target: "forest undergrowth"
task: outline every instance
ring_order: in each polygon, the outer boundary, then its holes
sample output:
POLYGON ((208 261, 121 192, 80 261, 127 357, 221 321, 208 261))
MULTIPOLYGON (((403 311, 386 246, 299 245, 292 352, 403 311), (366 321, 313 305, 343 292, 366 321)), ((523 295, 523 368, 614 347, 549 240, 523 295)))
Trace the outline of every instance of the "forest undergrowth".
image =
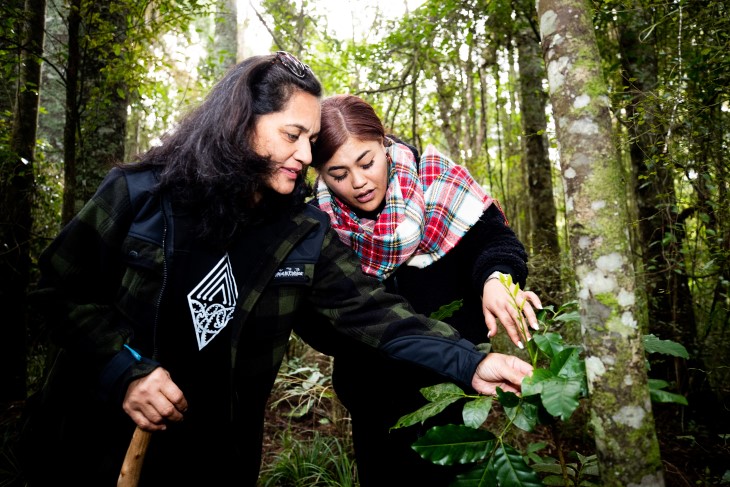
MULTIPOLYGON (((336 440, 350 463, 355 464, 347 412, 333 394, 329 379, 331 371, 331 359, 302 344, 298 344, 296 367, 284 367, 267 409, 263 454, 263 479, 267 470, 287 456, 292 445, 315 445, 319 438, 328 438, 336 440), (311 373, 316 370, 321 375, 302 387, 302 380, 294 380, 290 372, 299 369, 300 377, 312 377, 311 373)), ((691 404, 685 407, 674 404, 653 404, 653 410, 664 468, 665 486, 673 487, 730 485, 730 432, 727 411, 723 418, 712 404, 691 404)), ((522 451, 528 450, 529 445, 543 443, 546 447, 539 452, 539 456, 562 457, 566 463, 578 463, 576 452, 585 457, 595 454, 595 445, 589 431, 587 405, 585 401, 569 420, 558 427, 540 426, 530 433, 516 429, 510 442, 522 451)), ((496 405, 484 427, 500 423, 503 411, 496 405)), ((339 485, 323 482, 297 485, 339 485)), ((644 453, 636 451, 637 459, 644 453)))
MULTIPOLYGON (((355 464, 347 412, 337 399, 331 387, 331 359, 299 342, 293 367, 291 359, 283 367, 267 408, 262 457, 262 480, 284 458, 296 464, 287 466, 286 478, 259 484, 282 487, 296 485, 357 487, 355 464), (331 463, 333 469, 344 469, 350 472, 338 472, 334 481, 319 474, 308 481, 304 477, 311 474, 311 465, 301 465, 307 462, 331 463), (308 457, 300 452, 313 450, 308 457), (292 449, 297 449, 298 453, 292 456, 292 449)), ((720 412, 712 400, 704 401, 700 399, 686 407, 670 404, 654 404, 653 409, 664 469, 666 487, 685 487, 730 485, 730 443, 729 414, 720 412)), ((586 405, 582 404, 570 420, 557 430, 542 426, 529 433, 517 430, 517 436, 509 440, 523 452, 530 444, 545 443, 545 449, 539 452, 541 456, 563 457, 567 463, 575 462, 575 451, 586 457, 596 452, 588 426, 586 405)), ((18 404, 1 412, 0 431, 3 447, 0 459, 0 487, 21 487, 25 484, 18 478, 11 449, 7 448, 17 431, 18 421, 23 405, 18 404)), ((495 405, 485 427, 500 420, 501 409, 495 405)))

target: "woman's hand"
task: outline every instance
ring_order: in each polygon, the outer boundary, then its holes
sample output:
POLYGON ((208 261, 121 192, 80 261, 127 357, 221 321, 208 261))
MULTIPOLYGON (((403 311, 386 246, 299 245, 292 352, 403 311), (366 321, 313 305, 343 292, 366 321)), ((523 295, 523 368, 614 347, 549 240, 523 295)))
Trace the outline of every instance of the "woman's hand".
POLYGON ((485 395, 496 395, 496 391, 497 387, 501 388, 503 391, 517 393, 521 392, 521 385, 523 378, 532 374, 533 368, 530 364, 514 356, 491 352, 480 363, 477 368, 473 377, 472 383, 472 387, 478 392, 485 395))
POLYGON ((183 421, 183 413, 187 410, 188 404, 182 392, 172 380, 168 371, 161 367, 158 367, 145 377, 132 381, 128 387, 123 404, 123 409, 140 428, 147 431, 156 431, 166 429, 166 421, 183 421))
POLYGON ((522 340, 531 340, 528 326, 520 326, 519 310, 514 308, 515 304, 522 307, 523 325, 528 325, 535 330, 539 329, 535 309, 541 309, 542 305, 540 299, 534 292, 521 290, 517 292, 515 303, 509 293, 514 290, 516 284, 511 284, 509 292, 500 279, 491 278, 485 282, 482 295, 482 305, 489 338, 495 336, 498 330, 497 319, 501 323, 513 343, 521 349, 525 348, 522 340))

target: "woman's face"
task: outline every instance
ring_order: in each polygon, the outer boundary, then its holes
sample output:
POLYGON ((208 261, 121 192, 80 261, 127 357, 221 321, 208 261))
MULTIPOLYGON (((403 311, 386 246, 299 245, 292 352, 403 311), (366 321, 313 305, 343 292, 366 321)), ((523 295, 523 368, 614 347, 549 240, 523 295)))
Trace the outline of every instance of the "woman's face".
POLYGON ((378 210, 385 197, 387 189, 389 169, 385 149, 381 141, 361 141, 350 137, 320 169, 319 173, 323 181, 335 195, 352 208, 364 212, 372 212, 378 210))
POLYGON ((316 140, 320 127, 320 100, 311 94, 301 91, 296 91, 291 97, 283 110, 260 116, 255 124, 254 131, 253 146, 257 154, 269 157, 278 166, 267 182, 267 186, 281 194, 289 194, 294 190, 296 179, 301 173, 304 166, 310 164, 312 159, 311 145, 316 140))

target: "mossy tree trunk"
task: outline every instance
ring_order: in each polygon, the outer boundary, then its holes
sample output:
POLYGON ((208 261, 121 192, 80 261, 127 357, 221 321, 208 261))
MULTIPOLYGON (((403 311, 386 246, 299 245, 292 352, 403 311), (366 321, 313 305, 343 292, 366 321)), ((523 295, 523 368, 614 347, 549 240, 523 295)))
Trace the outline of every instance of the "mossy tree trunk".
POLYGON ((628 231, 629 222, 625 180, 614 146, 606 84, 600 68, 600 59, 588 5, 584 0, 539 0, 537 7, 539 24, 560 153, 561 168, 566 194, 566 217, 579 297, 590 399, 591 425, 594 433, 603 487, 664 486, 663 473, 648 387, 639 323, 645 323, 645 311, 636 305, 636 284, 628 231))

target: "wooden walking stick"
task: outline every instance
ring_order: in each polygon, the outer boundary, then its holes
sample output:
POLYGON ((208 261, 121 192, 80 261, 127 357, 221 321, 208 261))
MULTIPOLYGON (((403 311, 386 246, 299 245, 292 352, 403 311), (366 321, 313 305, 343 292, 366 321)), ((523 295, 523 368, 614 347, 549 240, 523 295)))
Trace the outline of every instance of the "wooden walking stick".
MULTIPOLYGON (((151 432, 146 431, 137 426, 134 432, 122 465, 117 483, 117 487, 137 487, 140 477, 146 451, 151 438, 151 432)), ((142 359, 141 355, 127 344, 123 345, 138 362, 142 359)))
POLYGON ((123 462, 117 484, 117 487, 136 487, 139 481, 144 458, 152 433, 136 427, 123 462))

